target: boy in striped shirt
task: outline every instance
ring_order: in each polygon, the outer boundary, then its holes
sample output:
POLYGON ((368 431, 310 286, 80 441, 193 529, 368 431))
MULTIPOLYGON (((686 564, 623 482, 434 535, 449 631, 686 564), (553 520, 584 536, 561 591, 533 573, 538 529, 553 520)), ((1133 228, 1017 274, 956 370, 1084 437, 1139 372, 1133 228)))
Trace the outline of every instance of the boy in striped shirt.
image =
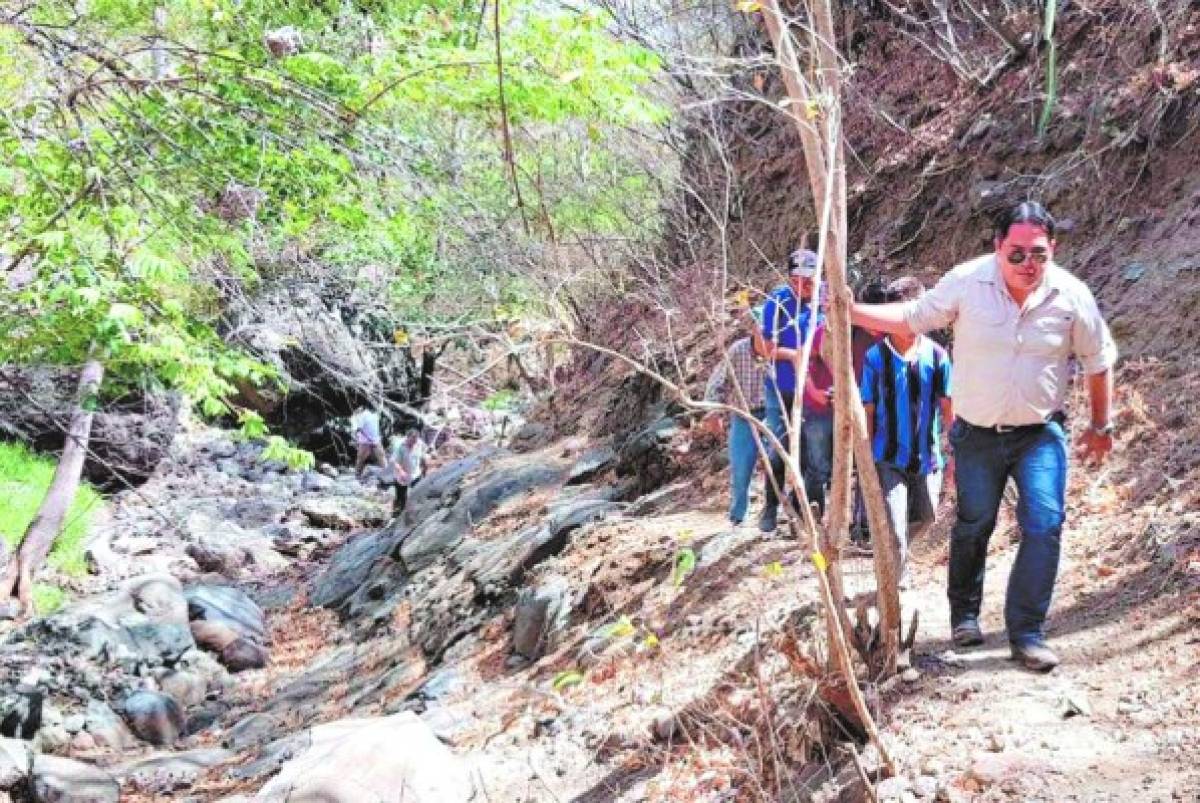
MULTIPOLYGON (((954 418, 951 399, 951 362, 945 349, 926 336, 890 334, 867 352, 863 370, 861 391, 876 464, 899 554, 901 587, 907 587, 907 546, 910 538, 920 535, 934 522, 943 479, 943 468, 948 468, 941 446, 943 433, 948 433, 954 418)), ((910 301, 923 295, 924 287, 916 278, 904 277, 888 287, 888 302, 910 301)))

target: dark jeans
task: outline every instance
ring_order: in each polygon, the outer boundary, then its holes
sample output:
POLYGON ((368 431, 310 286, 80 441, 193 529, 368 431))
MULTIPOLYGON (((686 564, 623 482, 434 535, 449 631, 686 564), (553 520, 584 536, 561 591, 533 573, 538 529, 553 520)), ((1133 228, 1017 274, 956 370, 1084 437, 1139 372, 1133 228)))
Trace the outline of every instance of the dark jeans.
POLYGON ((1068 461, 1066 435, 1059 420, 1003 432, 977 427, 958 419, 949 433, 956 461, 957 517, 951 536, 948 591, 952 626, 980 617, 988 541, 992 533, 1007 480, 1012 476, 1018 491, 1017 518, 1022 538, 1008 583, 1005 618, 1009 639, 1013 644, 1041 643, 1059 563, 1061 532, 1065 517, 1065 492, 1068 461))
MULTIPOLYGON (((800 452, 801 472, 808 500, 818 505, 818 516, 823 516, 825 507, 825 489, 832 475, 833 437, 833 426, 832 415, 818 415, 810 417, 804 416, 801 427, 800 452)), ((765 406, 766 416, 765 423, 776 435, 786 448, 789 442, 787 427, 791 419, 793 397, 791 393, 782 394, 782 400, 773 390, 767 389, 765 406)), ((774 511, 779 501, 774 485, 785 488, 786 470, 783 456, 771 450, 771 468, 775 484, 768 481, 765 498, 765 510, 774 511)))
POLYGON ((396 517, 400 516, 406 508, 409 490, 420 482, 420 476, 407 485, 396 482, 392 483, 395 490, 395 495, 393 505, 393 516, 396 517))

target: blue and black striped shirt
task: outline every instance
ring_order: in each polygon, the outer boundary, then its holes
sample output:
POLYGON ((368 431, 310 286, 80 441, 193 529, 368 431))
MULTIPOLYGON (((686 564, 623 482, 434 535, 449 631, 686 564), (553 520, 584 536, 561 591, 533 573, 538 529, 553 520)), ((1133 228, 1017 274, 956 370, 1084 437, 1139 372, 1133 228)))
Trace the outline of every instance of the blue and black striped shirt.
POLYGON ((944 348, 927 337, 921 337, 916 346, 915 358, 910 362, 897 352, 887 338, 866 352, 861 387, 863 403, 875 405, 873 449, 875 460, 911 473, 926 474, 941 470, 943 462, 940 446, 941 414, 939 400, 951 397, 951 362, 944 348))

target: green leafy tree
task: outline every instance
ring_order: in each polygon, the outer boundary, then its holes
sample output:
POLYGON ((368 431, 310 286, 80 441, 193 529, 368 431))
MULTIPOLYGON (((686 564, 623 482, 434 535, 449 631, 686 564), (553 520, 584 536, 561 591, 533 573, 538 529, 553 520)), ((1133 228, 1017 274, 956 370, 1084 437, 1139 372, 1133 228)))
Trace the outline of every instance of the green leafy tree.
MULTIPOLYGON (((79 404, 47 502, 0 581, 0 598, 15 592, 23 602, 74 493, 98 399, 117 389, 169 387, 184 391, 206 415, 227 415, 237 384, 272 382, 268 368, 226 345, 216 333, 229 294, 251 293, 280 269, 258 256, 290 249, 340 282, 369 268, 392 317, 419 323, 506 320, 546 304, 532 266, 561 267, 538 257, 548 246, 619 231, 631 220, 650 221, 656 207, 652 188, 605 142, 606 136, 660 123, 664 113, 642 93, 659 66, 649 52, 611 38, 599 11, 548 11, 534 0, 514 0, 483 14, 476 3, 387 0, 354 6, 281 0, 94 0, 87 4, 34 0, 0 14, 0 258, 10 290, 0 302, 0 364, 72 366, 80 371, 79 404)), ((274 458, 303 466, 305 458, 243 416, 274 458)))

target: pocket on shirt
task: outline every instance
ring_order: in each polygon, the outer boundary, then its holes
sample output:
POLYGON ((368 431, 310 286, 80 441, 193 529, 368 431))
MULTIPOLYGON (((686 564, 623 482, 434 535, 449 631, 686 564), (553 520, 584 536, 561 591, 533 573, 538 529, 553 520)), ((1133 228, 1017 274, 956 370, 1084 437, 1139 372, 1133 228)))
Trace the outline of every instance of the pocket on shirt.
POLYGON ((1071 332, 1075 317, 1071 315, 1056 315, 1041 318, 1032 323, 1030 328, 1034 346, 1045 353, 1058 353, 1069 346, 1071 332))

